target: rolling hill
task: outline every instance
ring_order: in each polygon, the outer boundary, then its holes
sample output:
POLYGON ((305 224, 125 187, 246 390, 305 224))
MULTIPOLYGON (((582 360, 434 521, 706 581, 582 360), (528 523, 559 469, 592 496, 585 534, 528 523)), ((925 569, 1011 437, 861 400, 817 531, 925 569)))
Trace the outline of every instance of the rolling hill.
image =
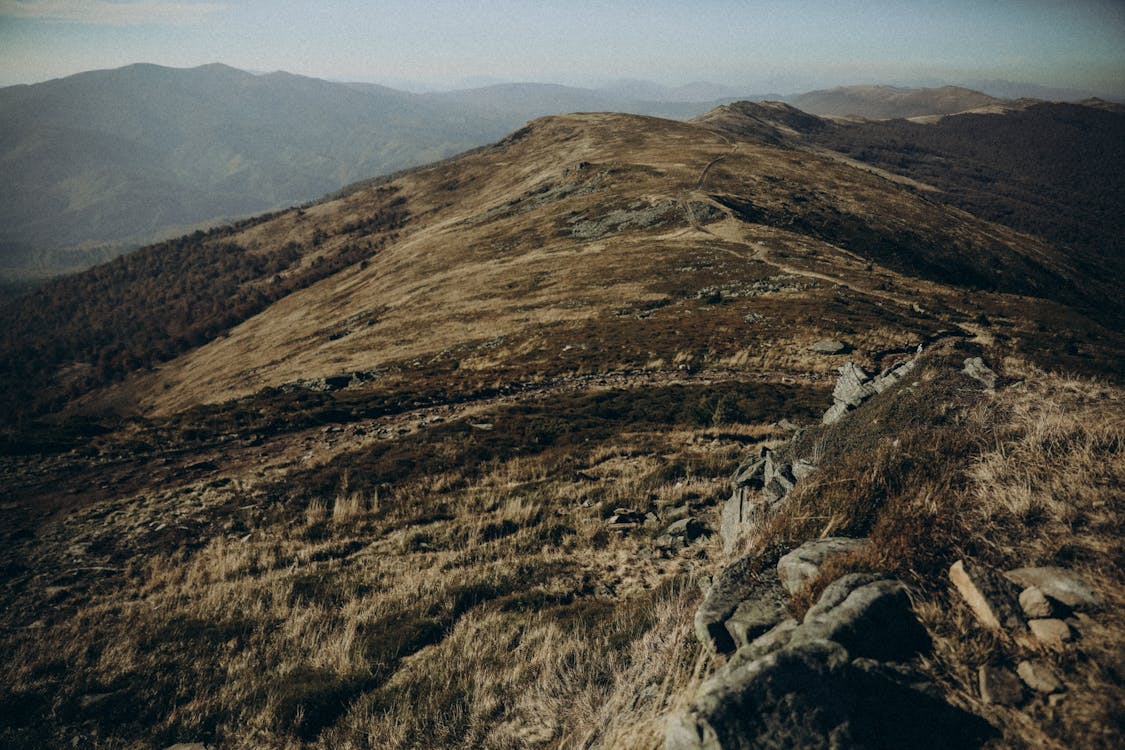
POLYGON ((8 275, 54 273, 86 267, 144 243, 183 233, 187 229, 305 202, 359 179, 431 161, 489 142, 536 116, 583 109, 636 111, 679 116, 700 114, 707 106, 631 101, 587 90, 535 84, 496 86, 462 92, 416 95, 370 84, 343 84, 281 73, 255 75, 217 64, 187 70, 140 64, 114 70, 94 71, 40 84, 0 88, 0 167, 7 177, 0 189, 0 268, 8 275))
POLYGON ((315 202, 164 242, 44 286, 5 305, 0 354, 3 402, 0 653, 12 676, 0 687, 0 742, 65 747, 79 737, 133 748, 187 742, 273 747, 661 747, 745 746, 755 726, 798 734, 824 727, 843 747, 867 747, 895 736, 912 746, 1114 746, 1123 686, 1117 669, 1125 609, 1119 564, 1123 333, 1099 314, 1122 298, 1120 278, 1098 278, 1068 247, 960 209, 912 168, 900 173, 826 146, 838 126, 781 104, 739 104, 685 122, 631 114, 589 113, 539 118, 497 142, 450 159, 360 183, 315 202), (951 569, 982 580, 1031 567, 1058 567, 1089 583, 1090 597, 1067 607, 1046 600, 1055 640, 1017 618, 990 626, 958 592, 951 569), (827 540, 848 550, 778 593, 782 557, 827 540), (894 604, 846 632, 822 630, 824 612, 879 590, 894 604), (744 711, 728 681, 765 674, 766 697, 744 711), (887 720, 883 705, 840 705, 839 696, 883 696, 904 710, 887 720), (1016 668, 1054 676, 1064 688, 1025 688, 1016 668), (786 490, 743 519, 741 500, 768 496, 786 490), (899 641, 912 636, 908 654, 870 647, 899 641), (732 586, 744 598, 714 604, 732 586), (754 622, 768 608, 768 633, 754 622))

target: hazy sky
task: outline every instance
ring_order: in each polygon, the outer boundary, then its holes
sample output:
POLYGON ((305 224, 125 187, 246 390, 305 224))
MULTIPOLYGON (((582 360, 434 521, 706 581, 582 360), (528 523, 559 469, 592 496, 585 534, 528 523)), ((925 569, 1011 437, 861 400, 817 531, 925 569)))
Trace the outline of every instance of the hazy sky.
POLYGON ((786 93, 823 86, 856 83, 962 82, 977 79, 1003 79, 1125 95, 1125 0, 917 0, 910 2, 862 1, 648 0, 315 0, 0 0, 0 85, 35 82, 82 71, 145 61, 182 68, 216 61, 255 71, 279 70, 330 79, 448 83, 474 77, 587 84, 618 78, 648 79, 668 84, 705 80, 741 86, 749 92, 786 93))

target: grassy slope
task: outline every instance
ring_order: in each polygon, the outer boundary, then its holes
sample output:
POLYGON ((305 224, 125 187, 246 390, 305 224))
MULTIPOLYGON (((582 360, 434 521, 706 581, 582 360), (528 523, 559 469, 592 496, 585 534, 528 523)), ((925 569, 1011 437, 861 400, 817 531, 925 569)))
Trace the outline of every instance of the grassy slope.
MULTIPOLYGON (((411 221, 381 253, 290 294, 198 348, 86 398, 97 419, 63 423, 29 454, 3 460, 3 654, 13 676, 0 690, 0 737, 10 744, 69 745, 74 736, 120 748, 209 739, 254 746, 658 746, 664 713, 683 700, 707 665, 689 634, 698 581, 718 564, 717 541, 665 552, 654 542, 665 525, 686 512, 715 526, 727 476, 747 451, 789 438, 782 417, 813 425, 828 401, 835 358, 810 354, 806 346, 828 335, 849 341, 856 360, 873 367, 931 340, 969 337, 1010 379, 995 396, 983 395, 934 354, 918 387, 848 417, 881 420, 869 429, 821 436, 833 469, 798 493, 789 511, 746 545, 792 544, 826 532, 872 533, 885 555, 842 563, 902 573, 926 593, 922 610, 940 646, 928 668, 950 695, 977 708, 968 685, 980 660, 1013 658, 1017 645, 990 642, 949 599, 940 573, 962 553, 998 565, 1079 561, 1110 601, 1103 638, 1091 630, 1071 670, 1091 681, 1058 716, 990 715, 1012 741, 1075 737, 1114 696, 1111 635, 1121 630, 1120 575, 1112 551, 1122 470, 1118 388, 1043 374, 1019 356, 1045 365, 1111 371, 1122 361, 1115 335, 1053 302, 997 293, 972 292, 906 274, 788 226, 747 223, 721 212, 711 195, 798 207, 795 185, 876 228, 904 210, 925 231, 950 231, 950 213, 876 178, 807 154, 730 141, 692 125, 592 115, 549 119, 456 163, 406 173, 392 184, 407 198, 411 221), (657 525, 617 532, 605 522, 620 506, 654 513, 657 525), (316 390, 296 381, 359 371, 364 376, 341 390, 316 390), (1031 484, 1022 479, 1048 447, 1056 457, 1031 484), (1075 466, 1067 494, 1045 489, 1075 466)), ((362 222, 387 196, 372 188, 241 228, 229 238, 253 255, 295 243, 306 259, 366 238, 362 222)), ((964 218, 954 239, 968 247, 1000 246, 999 260, 1046 262, 1034 241, 964 218)))

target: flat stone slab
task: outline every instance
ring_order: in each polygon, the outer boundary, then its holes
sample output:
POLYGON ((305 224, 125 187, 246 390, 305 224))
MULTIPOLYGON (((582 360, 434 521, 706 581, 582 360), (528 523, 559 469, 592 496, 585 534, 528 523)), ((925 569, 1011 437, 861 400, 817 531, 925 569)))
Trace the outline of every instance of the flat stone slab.
POLYGON ((1046 566, 1044 567, 1030 567, 1013 570, 1005 574, 1007 578, 1024 587, 1037 587, 1046 596, 1057 601, 1067 607, 1077 609, 1097 607, 1101 602, 1093 589, 1080 577, 1072 571, 1061 567, 1046 566))
POLYGON ((811 351, 821 354, 831 355, 844 353, 848 350, 848 346, 842 342, 830 339, 825 339, 817 342, 809 347, 811 351))
POLYGON ((1029 621, 1028 626, 1037 640, 1046 645, 1058 648, 1072 640, 1073 634, 1068 624, 1062 620, 1050 618, 1036 619, 1029 621))

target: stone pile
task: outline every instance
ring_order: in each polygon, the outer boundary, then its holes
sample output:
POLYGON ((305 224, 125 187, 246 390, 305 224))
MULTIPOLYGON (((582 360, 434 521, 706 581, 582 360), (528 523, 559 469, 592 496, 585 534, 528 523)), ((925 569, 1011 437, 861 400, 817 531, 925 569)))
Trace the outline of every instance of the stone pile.
MULTIPOLYGON (((1072 571, 1057 567, 1031 567, 1012 570, 1001 575, 969 561, 959 560, 950 567, 949 578, 981 625, 990 629, 1009 633, 1025 646, 1063 651, 1074 638, 1081 625, 1076 612, 1100 607, 1100 600, 1090 586, 1072 571)), ((991 664, 981 666, 978 671, 978 686, 983 702, 1011 706, 1018 705, 1026 699, 1028 693, 1052 694, 1065 690, 1064 684, 1045 662, 1026 660, 1020 662, 1014 672, 1006 666, 991 664)))

